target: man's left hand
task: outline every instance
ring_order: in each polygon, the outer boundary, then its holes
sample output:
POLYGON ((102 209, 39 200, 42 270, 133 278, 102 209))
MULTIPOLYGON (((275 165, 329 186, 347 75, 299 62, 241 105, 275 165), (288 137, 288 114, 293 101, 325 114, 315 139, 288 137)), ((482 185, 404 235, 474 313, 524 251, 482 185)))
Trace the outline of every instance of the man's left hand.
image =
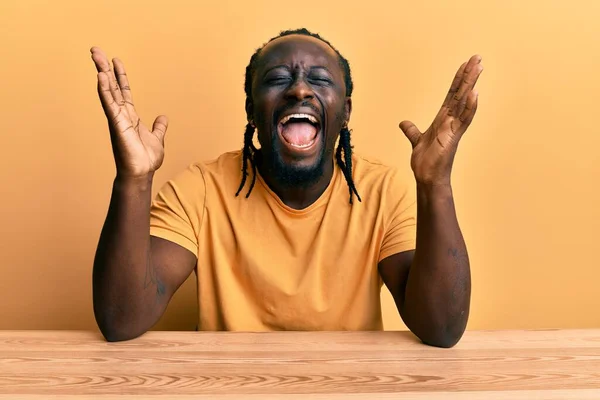
POLYGON ((423 134, 411 121, 404 121, 400 123, 400 128, 411 142, 413 149, 411 164, 417 183, 429 185, 449 185, 452 165, 460 139, 470 124, 475 114, 477 107, 477 92, 473 90, 477 80, 483 69, 480 55, 473 55, 467 63, 463 63, 458 70, 443 104, 441 108, 430 127, 423 134))

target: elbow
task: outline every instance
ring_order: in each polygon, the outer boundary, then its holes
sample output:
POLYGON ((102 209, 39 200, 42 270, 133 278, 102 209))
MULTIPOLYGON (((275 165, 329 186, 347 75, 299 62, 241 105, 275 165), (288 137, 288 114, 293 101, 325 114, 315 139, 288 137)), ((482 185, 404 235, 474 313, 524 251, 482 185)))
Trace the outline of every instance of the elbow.
POLYGON ((466 329, 469 314, 468 311, 463 311, 457 316, 447 312, 441 313, 429 313, 430 318, 424 318, 425 313, 421 312, 417 313, 407 313, 401 314, 407 326, 424 344, 435 347, 444 348, 451 348, 457 345, 463 336, 466 329), (410 318, 415 315, 419 318, 410 318))
POLYGON ((464 333, 465 329, 464 325, 460 324, 460 326, 449 327, 443 328, 442 327, 425 332, 421 335, 418 335, 424 344, 435 347, 444 348, 451 348, 455 346, 461 339, 464 333))
POLYGON ((433 321, 425 321, 421 320, 417 321, 406 321, 409 328, 425 345, 442 348, 452 348, 461 340, 466 328, 466 320, 454 321, 443 320, 433 321), (419 322, 417 323, 409 323, 411 322, 419 322))
POLYGON ((126 332, 115 330, 101 330, 101 332, 103 336, 107 342, 118 342, 130 340, 140 336, 140 334, 132 334, 128 332, 126 332))
POLYGON ((451 348, 455 346, 461 339, 462 335, 455 335, 446 334, 442 335, 432 335, 431 337, 421 338, 422 342, 427 345, 440 348, 451 348))
POLYGON ((97 325, 102 335, 107 342, 117 342, 129 340, 137 338, 147 331, 135 326, 135 324, 130 320, 123 318, 116 318, 109 313, 100 311, 96 309, 95 312, 95 317, 97 325))
POLYGON ((137 331, 133 330, 128 327, 124 327, 108 324, 98 324, 101 333, 107 342, 119 342, 134 339, 142 335, 146 331, 137 331))

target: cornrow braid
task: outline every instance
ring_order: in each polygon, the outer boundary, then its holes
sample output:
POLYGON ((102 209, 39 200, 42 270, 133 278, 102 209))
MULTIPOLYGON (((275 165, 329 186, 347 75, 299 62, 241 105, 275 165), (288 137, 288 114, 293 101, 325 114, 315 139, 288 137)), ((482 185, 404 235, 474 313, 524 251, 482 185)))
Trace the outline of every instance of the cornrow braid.
POLYGON ((355 184, 352 177, 352 148, 350 135, 350 131, 347 127, 343 127, 340 132, 339 141, 336 153, 336 161, 343 173, 349 188, 349 203, 353 205, 353 194, 355 194, 359 201, 362 202, 361 198, 357 191, 355 184), (342 159, 342 151, 344 154, 344 159, 342 159))
POLYGON ((242 167, 242 180, 237 192, 236 193, 236 197, 238 196, 245 185, 248 173, 247 170, 247 165, 249 161, 252 167, 253 175, 252 181, 249 189, 245 197, 248 198, 255 184, 256 180, 256 163, 255 156, 256 148, 253 143, 253 139, 255 128, 253 124, 247 123, 244 135, 244 139, 242 167))

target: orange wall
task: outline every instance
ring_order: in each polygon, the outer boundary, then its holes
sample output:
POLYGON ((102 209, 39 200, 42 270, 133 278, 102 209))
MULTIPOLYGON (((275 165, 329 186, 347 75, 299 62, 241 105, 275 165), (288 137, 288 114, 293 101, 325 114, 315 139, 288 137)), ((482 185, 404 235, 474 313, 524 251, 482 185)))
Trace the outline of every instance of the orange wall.
MULTIPOLYGON (((107 208, 114 170, 105 120, 96 95, 96 74, 87 50, 94 44, 125 60, 139 112, 149 122, 160 112, 171 117, 165 164, 156 176, 156 187, 192 161, 208 159, 241 146, 244 122, 243 71, 253 50, 280 30, 304 26, 322 33, 347 56, 353 68, 356 87, 352 125, 356 151, 408 169, 410 146, 396 125, 403 119, 412 119, 423 129, 435 115, 457 67, 473 53, 481 53, 486 68, 479 83, 480 101, 478 115, 460 146, 454 169, 454 185, 459 217, 471 254, 473 281, 472 311, 469 328, 600 327, 600 263, 597 250, 600 227, 600 131, 598 123, 600 100, 600 2, 551 0, 519 1, 388 1, 350 2, 341 0, 313 3, 162 1, 0 1, 0 130, 1 134, 0 329, 95 329, 91 300, 91 269, 96 243, 107 208)), ((176 296, 157 329, 193 329, 196 310, 193 282, 188 281, 176 296)), ((386 327, 403 328, 388 295, 384 293, 386 327)))

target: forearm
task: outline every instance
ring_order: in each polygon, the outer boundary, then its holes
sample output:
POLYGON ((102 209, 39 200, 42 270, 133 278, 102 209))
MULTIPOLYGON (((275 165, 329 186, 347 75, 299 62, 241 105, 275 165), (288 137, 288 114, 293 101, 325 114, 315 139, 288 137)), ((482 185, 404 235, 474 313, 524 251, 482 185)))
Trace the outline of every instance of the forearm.
POLYGON ((102 230, 94 262, 93 275, 93 299, 95 316, 100 329, 108 340, 122 340, 132 338, 146 331, 155 323, 165 289, 157 277, 151 260, 149 226, 152 177, 137 181, 115 179, 108 214, 102 230))
POLYGON ((470 279, 470 268, 466 246, 457 220, 452 192, 450 185, 431 186, 417 185, 417 232, 415 256, 408 277, 402 314, 409 328, 426 343, 438 346, 447 347, 453 346, 461 337, 465 329, 469 313, 471 284, 470 279))

